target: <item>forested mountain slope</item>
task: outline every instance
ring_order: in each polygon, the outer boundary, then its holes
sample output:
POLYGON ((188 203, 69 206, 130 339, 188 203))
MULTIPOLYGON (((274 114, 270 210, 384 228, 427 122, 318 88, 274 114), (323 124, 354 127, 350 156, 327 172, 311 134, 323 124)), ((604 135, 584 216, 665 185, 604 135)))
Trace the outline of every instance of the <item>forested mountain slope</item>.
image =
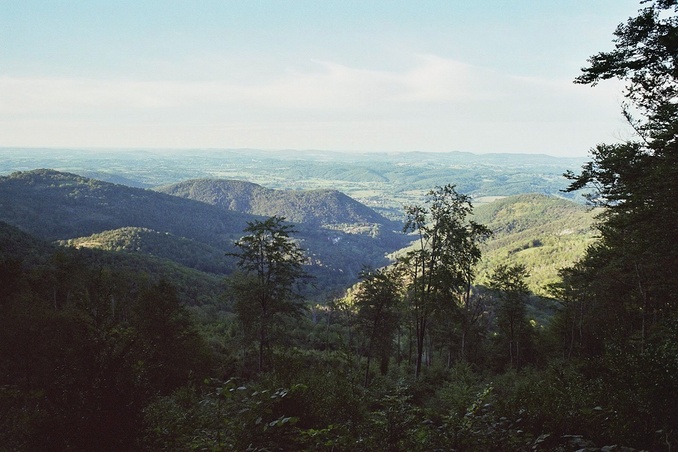
POLYGON ((44 256, 50 254, 55 250, 54 246, 44 241, 38 239, 5 222, 0 221, 0 260, 12 260, 21 262, 40 263, 44 260, 44 256))
POLYGON ((196 179, 157 188, 157 191, 218 206, 224 209, 262 216, 281 216, 294 223, 305 223, 311 225, 364 224, 390 225, 391 221, 378 214, 373 210, 337 190, 324 189, 320 190, 277 190, 269 189, 253 183, 235 180, 196 179))
MULTIPOLYGON (((163 189, 192 199, 104 182, 49 170, 34 170, 0 178, 0 220, 47 241, 58 240, 73 246, 148 255, 169 260, 186 267, 217 274, 230 273, 233 262, 223 255, 229 251, 233 240, 239 238, 248 221, 259 217, 245 212, 286 215, 310 220, 296 224, 297 237, 307 251, 312 264, 310 268, 321 291, 336 290, 354 283, 363 265, 380 266, 388 264, 385 255, 405 246, 406 237, 392 231, 396 226, 367 207, 338 192, 330 190, 298 191, 271 190, 247 182, 215 180, 195 180, 163 189), (344 231, 351 222, 368 234, 351 234, 321 227, 319 223, 342 222, 344 231)), ((587 208, 566 200, 542 195, 518 195, 476 207, 475 220, 494 230, 494 236, 485 244, 484 259, 479 269, 480 274, 486 274, 500 262, 525 263, 531 273, 530 288, 539 294, 545 285, 555 281, 558 269, 569 265, 582 254, 592 236, 591 227, 593 215, 587 208)))
POLYGON ((486 275, 499 263, 524 264, 530 273, 528 284, 532 292, 544 294, 545 285, 555 282, 558 278, 557 273, 559 269, 570 266, 583 255, 586 248, 594 239, 593 223, 596 212, 585 206, 560 198, 538 194, 524 194, 500 199, 488 204, 478 206, 475 210, 474 220, 487 226, 493 231, 493 236, 483 245, 483 259, 479 267, 479 274, 486 275))
POLYGON ((218 210, 199 202, 183 199, 151 191, 98 181, 73 174, 47 170, 35 170, 26 172, 18 172, 6 177, 0 177, 0 219, 36 236, 48 240, 67 239, 128 226, 143 227, 172 233, 179 236, 211 241, 236 237, 253 217, 237 213, 218 210))
MULTIPOLYGON (((210 272, 227 273, 232 269, 221 253, 231 252, 233 241, 241 237, 248 222, 262 217, 228 210, 202 202, 147 190, 108 183, 50 170, 33 170, 0 178, 0 220, 47 241, 62 240, 79 247, 100 248, 106 250, 120 250, 170 259, 179 264, 210 272)), ((385 255, 405 245, 404 235, 381 229, 380 225, 367 226, 372 234, 349 234, 341 231, 322 228, 318 225, 302 223, 294 226, 299 231, 295 236, 307 252, 309 259, 308 270, 315 278, 315 294, 328 293, 341 290, 354 282, 363 265, 377 267, 389 263, 385 255)))
MULTIPOLYGON (((113 252, 103 247, 99 249, 90 249, 86 247, 76 250, 72 248, 61 248, 24 232, 15 227, 0 221, 0 280, 4 284, 23 271, 38 275, 42 272, 54 272, 56 268, 68 269, 60 273, 63 282, 53 278, 43 279, 40 284, 52 297, 68 296, 60 294, 67 280, 87 271, 102 271, 105 267, 125 276, 125 284, 139 288, 146 284, 154 284, 162 280, 171 281, 176 288, 180 300, 187 305, 214 304, 223 290, 223 278, 200 271, 178 264, 172 260, 142 253, 113 252)), ((9 289, 0 287, 0 293, 9 289)))
POLYGON ((59 241, 59 244, 79 248, 89 248, 120 252, 145 254, 156 257, 170 260, 187 267, 214 274, 221 274, 230 273, 235 266, 234 258, 227 256, 223 250, 214 246, 168 233, 145 228, 133 227, 125 227, 119 229, 104 231, 89 236, 59 241))

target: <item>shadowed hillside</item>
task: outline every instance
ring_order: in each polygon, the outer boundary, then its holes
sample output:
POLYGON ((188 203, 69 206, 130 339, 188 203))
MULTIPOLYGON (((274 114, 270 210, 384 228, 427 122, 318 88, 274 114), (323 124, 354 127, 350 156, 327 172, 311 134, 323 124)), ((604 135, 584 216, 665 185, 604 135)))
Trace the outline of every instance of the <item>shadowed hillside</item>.
MULTIPOLYGON (((0 178, 0 220, 46 241, 57 241, 82 248, 97 248, 107 250, 115 250, 167 259, 184 266, 214 273, 229 273, 232 269, 231 262, 223 254, 233 251, 232 242, 241 237, 247 223, 263 217, 245 213, 230 211, 218 206, 144 189, 128 187, 50 170, 33 170, 0 178)), ((363 223, 351 226, 350 233, 344 232, 348 227, 328 229, 315 224, 295 223, 296 237, 309 256, 309 272, 315 277, 312 291, 314 295, 335 293, 354 283, 363 265, 378 267, 389 263, 385 255, 403 246, 407 238, 384 228, 381 224, 363 223)), ((334 194, 333 199, 349 199, 346 204, 365 214, 361 219, 379 219, 378 215, 347 197, 334 194)), ((358 216, 351 216, 346 222, 357 220, 358 216)), ((329 209, 338 210, 329 202, 329 209)))
POLYGON ((311 225, 365 224, 391 225, 391 221, 346 195, 336 190, 272 190, 253 183, 233 180, 197 179, 157 188, 157 191, 179 197, 191 199, 214 205, 227 210, 263 216, 281 216, 294 223, 305 223, 311 225))
MULTIPOLYGON (((9 224, 0 221, 0 280, 4 283, 12 280, 11 276, 25 270, 48 271, 60 266, 67 268, 69 272, 62 275, 65 280, 86 269, 93 270, 107 268, 111 268, 125 276, 127 283, 138 286, 156 283, 161 280, 172 281, 178 291, 179 298, 187 305, 201 305, 207 303, 215 303, 223 290, 223 278, 181 265, 171 259, 142 253, 120 252, 104 246, 97 247, 61 248, 30 235, 9 224)), ((41 283, 48 298, 59 297, 60 281, 44 280, 41 283)), ((0 288, 0 295, 5 291, 12 288, 0 288)))
MULTIPOLYGON (((265 216, 279 215, 308 221, 292 221, 298 231, 296 236, 307 251, 319 291, 329 293, 354 283, 363 265, 382 266, 388 263, 385 255, 405 246, 407 237, 393 232, 395 225, 365 206, 338 192, 331 190, 297 191, 271 190, 248 182, 217 180, 196 180, 164 188, 165 193, 113 184, 50 170, 34 170, 0 178, 0 219, 39 238, 84 248, 95 248, 147 255, 172 261, 180 265, 207 272, 223 274, 231 272, 232 262, 223 255, 231 249, 232 241, 240 237, 248 221, 265 216)), ((558 269, 569 265, 582 255, 592 236, 591 227, 594 214, 585 207, 559 198, 534 194, 509 197, 476 208, 475 220, 491 228, 495 234, 485 245, 483 261, 478 271, 484 275, 500 262, 524 263, 530 272, 529 286, 534 291, 541 294, 545 285, 555 281, 558 269)))
POLYGON ((48 170, 35 170, 27 172, 18 172, 6 177, 0 177, 0 219, 38 237, 48 240, 67 239, 128 226, 142 227, 169 232, 176 235, 201 240, 223 242, 238 235, 253 217, 233 212, 220 211, 204 204, 143 189, 108 183, 71 174, 48 170))

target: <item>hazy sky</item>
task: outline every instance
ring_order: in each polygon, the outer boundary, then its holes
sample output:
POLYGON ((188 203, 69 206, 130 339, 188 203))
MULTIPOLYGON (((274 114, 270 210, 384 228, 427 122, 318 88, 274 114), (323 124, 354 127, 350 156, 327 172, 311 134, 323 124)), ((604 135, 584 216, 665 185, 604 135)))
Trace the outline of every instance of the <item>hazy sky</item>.
POLYGON ((630 136, 620 113, 620 83, 606 82, 594 88, 572 84, 590 55, 611 49, 614 28, 638 12, 640 0, 394 0, 232 1, 0 0, 0 146, 214 148, 311 149, 358 151, 425 151, 518 152, 581 156, 597 143, 616 141, 630 136))

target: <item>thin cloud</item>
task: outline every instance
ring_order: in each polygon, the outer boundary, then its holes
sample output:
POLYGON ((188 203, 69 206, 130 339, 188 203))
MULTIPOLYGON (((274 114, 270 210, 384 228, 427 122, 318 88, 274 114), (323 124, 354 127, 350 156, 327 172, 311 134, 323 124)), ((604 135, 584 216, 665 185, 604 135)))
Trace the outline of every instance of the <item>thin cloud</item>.
POLYGON ((55 130, 68 130, 68 136, 88 137, 87 144, 94 145, 100 136, 102 146, 132 145, 135 139, 144 144, 197 146, 242 146, 287 147, 323 147, 323 139, 329 137, 351 149, 440 148, 447 142, 450 149, 459 148, 483 150, 503 135, 531 149, 551 139, 553 146, 577 147, 595 133, 595 127, 608 128, 610 120, 615 120, 620 98, 619 87, 613 84, 591 90, 566 80, 553 80, 513 76, 429 54, 413 57, 404 69, 391 71, 366 69, 327 61, 316 61, 310 69, 291 68, 269 77, 260 76, 248 82, 227 80, 143 80, 64 78, 0 78, 0 135, 13 138, 21 130, 48 142, 55 130))
POLYGON ((226 81, 147 81, 84 79, 18 78, 0 77, 0 111, 5 114, 39 112, 62 112, 82 108, 109 108, 154 109, 188 107, 195 105, 243 104, 251 106, 297 110, 316 109, 341 109, 376 107, 379 103, 446 102, 483 94, 472 89, 473 67, 454 61, 428 55, 417 58, 418 65, 403 72, 378 71, 355 68, 332 62, 318 62, 319 70, 312 71, 289 70, 270 80, 251 84, 239 84, 226 81))

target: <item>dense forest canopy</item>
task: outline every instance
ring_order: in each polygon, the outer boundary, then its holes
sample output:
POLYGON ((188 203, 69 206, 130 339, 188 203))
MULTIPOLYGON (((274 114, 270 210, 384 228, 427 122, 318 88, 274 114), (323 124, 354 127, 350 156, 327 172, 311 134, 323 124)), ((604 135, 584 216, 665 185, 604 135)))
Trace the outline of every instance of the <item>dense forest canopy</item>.
MULTIPOLYGON (((426 193, 402 209, 403 232, 393 230, 394 222, 333 191, 280 194, 242 182, 193 181, 172 187, 180 196, 108 183, 53 170, 26 171, 0 178, 0 446, 7 450, 557 450, 671 450, 678 441, 678 160, 678 101, 678 1, 645 1, 637 14, 614 32, 614 49, 594 55, 575 82, 594 85, 615 77, 627 82, 623 114, 638 134, 624 143, 596 145, 581 170, 567 172, 570 194, 585 189, 593 210, 539 194, 525 194, 477 207, 463 185, 431 183, 426 193), (534 273, 563 262, 560 270, 534 284, 534 273), (294 224, 280 213, 315 216, 316 220, 294 224)), ((328 177, 343 170, 327 165, 328 177)), ((360 174, 378 180, 383 174, 360 174)))

